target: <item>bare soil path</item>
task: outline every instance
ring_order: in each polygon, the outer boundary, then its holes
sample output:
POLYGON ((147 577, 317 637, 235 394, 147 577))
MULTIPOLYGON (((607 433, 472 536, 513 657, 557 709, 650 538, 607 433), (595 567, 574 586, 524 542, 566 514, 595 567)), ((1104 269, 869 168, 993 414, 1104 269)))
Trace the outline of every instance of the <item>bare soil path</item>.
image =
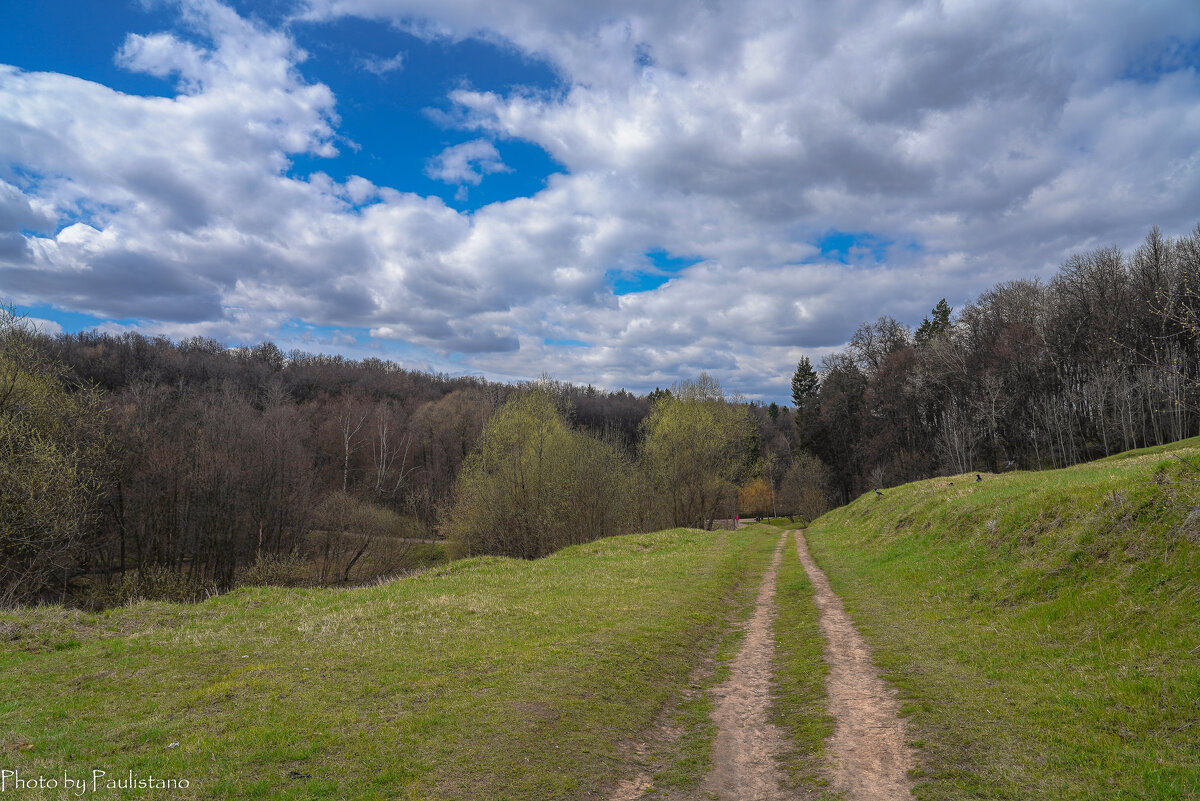
MULTIPOLYGON (((712 755, 713 767, 696 790, 686 794, 674 793, 652 796, 663 801, 781 801, 790 797, 781 790, 781 776, 776 759, 784 744, 782 732, 770 722, 771 659, 774 651, 773 623, 775 615, 774 595, 777 575, 787 537, 786 533, 781 536, 770 565, 764 574, 752 616, 745 625, 745 638, 739 654, 730 665, 730 679, 711 689, 714 705, 713 719, 718 728, 712 755)), ((608 797, 608 801, 634 801, 650 797, 645 793, 651 786, 650 774, 643 772, 620 783, 608 797)))
POLYGON ((851 801, 895 801, 911 799, 908 770, 915 767, 915 755, 907 744, 903 719, 899 718, 895 692, 880 676, 871 660, 869 648, 855 628, 824 574, 811 559, 802 532, 796 531, 796 544, 799 557, 815 592, 815 598, 820 614, 820 628, 826 640, 826 658, 830 666, 826 682, 830 713, 835 719, 835 731, 828 744, 833 761, 833 786, 851 801))
MULTIPOLYGON (((899 717, 895 691, 880 677, 870 657, 870 650, 854 626, 822 571, 812 562, 802 532, 795 531, 797 553, 813 586, 830 669, 826 682, 830 713, 835 719, 835 732, 828 742, 833 786, 848 801, 911 801, 911 783, 906 772, 915 766, 915 755, 906 743, 904 721, 899 717)), ((730 678, 712 690, 715 707, 713 719, 719 729, 713 747, 713 767, 693 794, 665 796, 666 801, 694 801, 704 799, 727 801, 783 801, 797 797, 784 789, 777 757, 786 750, 783 732, 770 722, 776 579, 788 533, 782 534, 772 562, 763 577, 752 617, 747 621, 743 646, 730 667, 730 678)), ((645 771, 621 783, 609 796, 609 801, 632 801, 645 798, 652 781, 645 771)))
POLYGON ((781 537, 770 566, 765 573, 756 601, 755 611, 747 624, 743 647, 730 667, 731 677, 713 690, 715 705, 713 718, 718 727, 713 752, 713 767, 700 787, 702 797, 735 801, 774 801, 790 797, 781 788, 782 777, 776 758, 784 749, 783 733, 770 721, 772 658, 774 652, 773 622, 776 614, 774 600, 777 574, 787 536, 786 532, 781 537))

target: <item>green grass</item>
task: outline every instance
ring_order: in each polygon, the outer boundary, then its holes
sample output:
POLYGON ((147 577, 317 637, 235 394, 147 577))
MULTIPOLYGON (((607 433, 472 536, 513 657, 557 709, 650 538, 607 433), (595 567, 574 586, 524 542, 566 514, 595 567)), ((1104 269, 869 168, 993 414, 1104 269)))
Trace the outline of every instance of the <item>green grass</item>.
MULTIPOLYGON (((532 562, 493 558, 467 560, 379 586, 345 590, 245 588, 195 605, 139 604, 92 615, 53 607, 0 613, 0 767, 33 777, 104 771, 189 779, 191 788, 170 798, 435 798, 546 799, 584 796, 602 791, 628 770, 621 743, 643 731, 688 682, 694 663, 723 637, 743 586, 757 586, 778 533, 765 527, 733 533, 678 530, 600 540, 532 562)), ((16 798, 58 798, 58 791, 25 791, 16 798)), ((124 797, 155 798, 154 792, 134 790, 124 797)))
POLYGON ((819 612, 814 600, 814 592, 797 555, 795 538, 789 535, 778 574, 776 591, 777 615, 774 627, 776 650, 774 662, 776 678, 773 696, 773 722, 785 731, 788 750, 782 761, 789 788, 803 793, 806 798, 832 798, 825 768, 825 741, 833 733, 834 723, 827 710, 825 680, 828 668, 823 656, 824 641, 819 629, 819 612))
POLYGON ((1185 509, 1200 493, 1185 482, 1197 477, 1177 457, 1200 462, 1200 439, 1137 452, 1063 470, 987 475, 977 484, 973 475, 929 480, 866 495, 818 520, 806 533, 813 554, 875 651, 876 660, 901 693, 922 758, 916 795, 920 799, 1176 799, 1200 796, 1200 516, 1185 509))
POLYGON ((767 518, 763 520, 763 523, 785 529, 790 529, 801 528, 807 525, 807 521, 802 516, 796 516, 795 518, 783 517, 767 518))
POLYGON ((763 526, 756 526, 753 530, 773 533, 755 540, 754 563, 759 572, 754 580, 741 582, 730 596, 726 618, 710 654, 704 656, 693 667, 691 685, 676 704, 668 718, 668 729, 675 734, 649 759, 653 780, 648 790, 650 794, 690 791, 697 787, 712 766, 712 750, 717 731, 712 715, 715 707, 711 691, 730 677, 730 665, 738 656, 745 638, 744 622, 754 611, 762 573, 773 554, 779 532, 763 526))

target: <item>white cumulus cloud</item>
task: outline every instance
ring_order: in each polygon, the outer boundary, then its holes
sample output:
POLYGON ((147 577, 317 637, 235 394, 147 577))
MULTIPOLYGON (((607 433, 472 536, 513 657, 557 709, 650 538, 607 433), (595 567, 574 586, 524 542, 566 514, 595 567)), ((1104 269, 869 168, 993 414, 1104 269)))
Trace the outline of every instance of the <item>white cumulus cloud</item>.
POLYGON ((430 161, 426 171, 429 176, 445 183, 479 185, 486 174, 512 171, 503 162, 498 151, 492 142, 484 139, 477 139, 446 148, 430 161))

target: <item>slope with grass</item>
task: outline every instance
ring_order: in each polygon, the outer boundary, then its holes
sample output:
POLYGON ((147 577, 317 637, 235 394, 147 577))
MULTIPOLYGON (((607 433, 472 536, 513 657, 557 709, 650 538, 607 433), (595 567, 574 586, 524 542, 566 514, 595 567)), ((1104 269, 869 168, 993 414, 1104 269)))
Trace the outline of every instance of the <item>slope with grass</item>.
MULTIPOLYGON (((139 604, 93 615, 48 607, 0 614, 0 768, 19 770, 25 778, 108 771, 108 775, 187 779, 191 787, 161 796, 205 798, 552 798, 593 796, 613 784, 626 771, 620 743, 645 728, 687 681, 693 665, 726 634, 729 612, 744 603, 745 588, 756 588, 778 539, 777 529, 758 527, 739 532, 669 531, 599 540, 532 562, 493 558, 471 559, 380 586, 347 590, 243 589, 195 605, 139 604)), ((19 798, 58 798, 62 791, 26 790, 19 798)), ((133 789, 127 797, 156 797, 133 789)))
POLYGON ((866 495, 820 518, 806 533, 812 553, 871 645, 887 679, 899 688, 923 761, 914 795, 923 799, 1172 799, 1200 797, 1200 515, 1188 510, 1200 503, 1200 439, 1145 450, 1063 470, 933 479, 866 495))

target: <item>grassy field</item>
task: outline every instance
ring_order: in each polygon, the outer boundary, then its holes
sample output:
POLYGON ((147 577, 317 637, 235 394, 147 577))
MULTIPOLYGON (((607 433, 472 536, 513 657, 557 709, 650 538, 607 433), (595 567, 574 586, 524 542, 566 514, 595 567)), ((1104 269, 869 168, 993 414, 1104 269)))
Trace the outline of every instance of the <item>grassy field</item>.
MULTIPOLYGON (((634 762, 652 779, 646 790, 648 797, 684 793, 695 790, 712 767, 713 745, 718 729, 712 718, 715 707, 712 693, 715 687, 731 676, 730 664, 736 659, 744 643, 745 631, 741 624, 753 614, 761 579, 760 575, 757 580, 740 582, 727 599, 725 621, 708 652, 700 654, 693 664, 689 686, 665 712, 655 738, 646 743, 645 753, 634 762)), ((781 531, 773 531, 774 536, 755 541, 761 556, 768 556, 781 531)), ((756 527, 766 532, 768 526, 756 527)))
MULTIPOLYGON (((466 560, 376 587, 345 590, 241 589, 196 605, 140 604, 93 615, 50 607, 0 614, 0 769, 19 770, 22 778, 80 778, 102 769, 108 776, 188 780, 188 790, 108 792, 107 797, 282 798, 447 798, 527 799, 587 797, 608 787, 626 768, 621 743, 645 728, 689 679, 694 664, 727 635, 729 614, 745 601, 740 588, 757 585, 779 535, 776 529, 759 527, 739 532, 670 531, 600 540, 535 562, 490 558, 466 560)), ((60 798, 63 791, 19 790, 14 798, 60 798)))
POLYGON ((1200 504, 1200 490, 1187 483, 1200 476, 1182 462, 1200 463, 1200 440, 1190 440, 1171 447, 1130 453, 1066 470, 933 479, 866 495, 818 520, 806 533, 812 552, 876 652, 876 660, 901 691, 924 762, 915 795, 923 799, 1179 799, 1200 797, 1200 516, 1185 507, 1200 504))
MULTIPOLYGON (((243 589, 196 604, 141 603, 94 614, 49 607, 0 614, 0 784, 46 777, 61 787, 15 790, 14 799, 62 798, 62 776, 186 780, 187 789, 104 791, 106 797, 152 798, 503 799, 598 798, 633 770, 647 772, 660 792, 692 788, 708 769, 713 729, 709 694, 741 643, 733 622, 748 613, 781 529, 763 524, 737 532, 670 531, 601 540, 531 562, 492 558, 463 560, 402 580, 359 589, 243 589), (675 734, 636 757, 629 748, 665 724, 675 734)), ((916 796, 923 799, 1178 799, 1200 794, 1200 512, 1199 439, 1059 471, 935 479, 867 495, 819 519, 806 533, 811 550, 876 652, 876 660, 900 691, 921 756, 916 796)), ((811 589, 789 538, 778 577, 773 718, 787 732, 792 749, 782 757, 789 781, 804 798, 832 797, 823 780, 823 744, 833 726, 825 712, 823 651, 811 589)))

